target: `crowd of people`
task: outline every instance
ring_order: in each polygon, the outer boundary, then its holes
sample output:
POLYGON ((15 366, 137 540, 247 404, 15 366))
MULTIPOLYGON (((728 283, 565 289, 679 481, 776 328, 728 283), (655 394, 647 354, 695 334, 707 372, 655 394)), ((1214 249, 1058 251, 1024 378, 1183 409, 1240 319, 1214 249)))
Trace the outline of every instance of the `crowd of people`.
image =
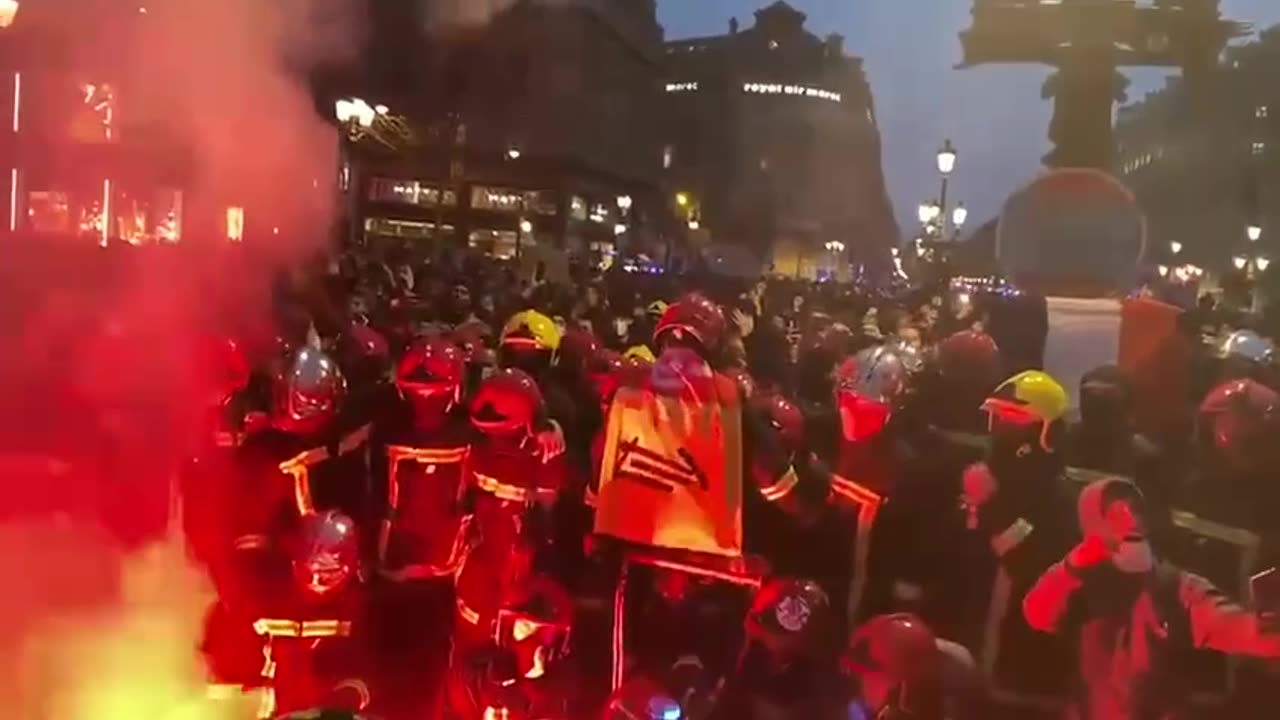
POLYGON ((208 401, 202 443, 181 474, 186 542, 219 591, 200 649, 218 686, 261 696, 263 717, 327 708, 398 718, 565 720, 580 718, 874 718, 887 719, 1272 717, 1280 701, 1270 680, 1280 651, 1280 588, 1273 574, 1280 415, 1273 344, 1247 329, 1200 341, 1200 316, 1142 296, 1126 302, 1126 320, 1140 318, 1151 370, 1102 366, 1084 376, 1075 409, 1065 388, 1043 369, 1048 320, 1044 298, 997 283, 874 290, 863 286, 683 273, 570 270, 563 279, 472 256, 418 261, 350 253, 283 275, 271 296, 272 342, 228 336, 205 348, 221 384, 208 401), (1156 421, 1150 422, 1150 379, 1180 372, 1187 382, 1164 386, 1156 421))

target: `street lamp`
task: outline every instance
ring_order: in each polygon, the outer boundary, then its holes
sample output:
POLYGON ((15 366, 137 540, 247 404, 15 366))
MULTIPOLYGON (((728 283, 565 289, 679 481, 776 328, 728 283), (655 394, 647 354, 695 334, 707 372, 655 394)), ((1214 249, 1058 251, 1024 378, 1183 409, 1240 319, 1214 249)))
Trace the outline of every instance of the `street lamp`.
POLYGON ((1161 278, 1167 277, 1169 271, 1169 267, 1165 265, 1159 265, 1157 268, 1159 274, 1161 278))
POLYGON ((626 233, 628 228, 625 224, 621 223, 617 223, 614 227, 614 232, 615 236, 620 236, 626 233))
POLYGON ((631 209, 633 202, 632 197, 628 195, 622 195, 617 197, 617 205, 620 210, 625 213, 631 209))
MULTIPOLYGON (((339 99, 335 104, 335 117, 342 124, 353 124, 363 128, 371 127, 379 111, 360 98, 339 99)), ((385 106, 378 106, 385 109, 385 106)))
POLYGON ((1233 263, 1234 267, 1238 270, 1244 270, 1248 263, 1248 259, 1246 257, 1237 255, 1233 257, 1233 263))
POLYGON ((1258 225, 1252 224, 1247 227, 1246 233, 1250 242, 1255 242, 1259 240, 1262 234, 1262 228, 1258 225))
POLYGON ((508 148, 506 152, 507 159, 514 161, 519 159, 522 155, 522 151, 517 147, 513 145, 508 148))
POLYGON ((1264 272, 1268 269, 1270 262, 1269 258, 1264 256, 1255 257, 1254 263, 1258 271, 1264 272))
POLYGON ((944 177, 950 174, 954 170, 957 159, 957 152, 950 139, 946 139, 943 146, 937 153, 937 166, 939 171, 944 177))
POLYGON ((941 208, 939 204, 935 199, 918 206, 918 218, 922 224, 929 224, 938 218, 941 213, 941 208))
POLYGON ((959 204, 954 210, 952 214, 952 221, 958 231, 964 225, 967 220, 968 215, 968 211, 963 204, 959 204))
POLYGON ((683 208, 688 206, 690 201, 689 193, 685 192, 678 192, 675 196, 676 203, 679 207, 683 208))
POLYGON ((1176 256, 1180 253, 1183 248, 1183 244, 1177 241, 1171 241, 1170 244, 1170 249, 1172 254, 1176 256))
POLYGON ((691 230, 698 230, 700 227, 700 222, 695 218, 691 218, 688 222, 688 228, 691 230))

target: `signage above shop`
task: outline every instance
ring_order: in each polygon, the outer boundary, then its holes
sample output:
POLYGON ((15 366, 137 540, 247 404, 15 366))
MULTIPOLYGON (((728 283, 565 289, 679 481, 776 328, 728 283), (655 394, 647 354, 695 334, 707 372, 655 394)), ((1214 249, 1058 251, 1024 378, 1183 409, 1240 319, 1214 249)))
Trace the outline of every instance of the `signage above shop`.
POLYGON ((798 85, 771 83, 743 83, 743 92, 751 94, 800 96, 821 99, 839 103, 842 102, 842 94, 823 89, 798 85))

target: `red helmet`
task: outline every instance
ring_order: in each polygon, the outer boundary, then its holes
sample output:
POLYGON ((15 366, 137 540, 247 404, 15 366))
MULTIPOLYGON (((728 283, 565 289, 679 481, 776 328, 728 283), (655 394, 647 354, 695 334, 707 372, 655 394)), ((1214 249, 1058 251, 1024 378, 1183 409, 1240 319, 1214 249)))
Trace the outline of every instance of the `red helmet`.
POLYGON ((920 713, 925 717, 933 717, 928 711, 941 702, 941 691, 943 658, 934 634, 919 618, 910 614, 901 613, 874 617, 854 632, 847 646, 842 662, 846 670, 862 677, 863 697, 874 714, 894 704, 910 716, 920 713))
POLYGON ((937 351, 938 371, 955 387, 974 388, 975 392, 990 392, 1001 379, 1002 363, 999 350, 993 339, 987 334, 971 330, 963 330, 952 335, 939 344, 937 351))
POLYGON ((302 586, 316 594, 327 594, 343 588, 358 572, 359 544, 355 523, 350 517, 335 511, 305 515, 301 520, 292 560, 295 577, 302 586))
POLYGON ((777 431, 786 450, 793 454, 803 449, 805 434, 805 420, 800 410, 783 395, 777 393, 754 397, 752 403, 767 415, 770 423, 777 431))
POLYGON ((346 381, 337 363, 317 349, 307 346, 298 351, 287 369, 275 382, 273 404, 273 419, 276 425, 290 432, 307 433, 321 428, 337 416, 340 404, 347 391, 346 381))
POLYGON ((531 433, 534 421, 543 408, 543 398, 536 382, 525 372, 514 369, 501 369, 482 382, 471 402, 470 413, 473 425, 486 435, 505 435, 517 432, 531 433))
POLYGON ((438 416, 449 409, 459 399, 465 371, 465 362, 462 350, 455 345, 441 338, 418 341, 407 350, 397 369, 396 385, 402 396, 408 400, 413 407, 415 416, 424 415, 438 416))
POLYGON ((723 340, 726 332, 726 322, 720 307, 701 294, 690 293, 668 307, 659 320, 654 332, 653 339, 655 345, 660 345, 663 339, 670 337, 679 339, 692 338, 705 350, 716 350, 723 340))
POLYGON ((557 360, 558 365, 580 375, 587 373, 600 350, 599 342, 594 335, 584 330, 574 328, 566 331, 561 340, 557 360))
POLYGON ((599 349, 591 359, 588 371, 589 378, 599 401, 605 403, 610 401, 619 384, 625 362, 621 354, 613 350, 607 349, 599 349))
POLYGON ((1199 412, 1199 430, 1202 441, 1211 446, 1214 452, 1234 470, 1245 472, 1256 470, 1275 454, 1270 443, 1280 429, 1280 395, 1268 387, 1249 379, 1229 381, 1218 386, 1209 393, 1201 404, 1199 412))
POLYGON ((772 650, 796 651, 812 647, 829 628, 831 612, 830 600, 825 592, 815 581, 801 579, 773 578, 764 584, 756 594, 746 620, 746 630, 749 636, 761 641, 772 650))
POLYGON ((363 360, 368 359, 385 360, 391 356, 387 340, 378 332, 367 325, 353 322, 349 327, 346 336, 346 347, 350 357, 355 360, 363 360))

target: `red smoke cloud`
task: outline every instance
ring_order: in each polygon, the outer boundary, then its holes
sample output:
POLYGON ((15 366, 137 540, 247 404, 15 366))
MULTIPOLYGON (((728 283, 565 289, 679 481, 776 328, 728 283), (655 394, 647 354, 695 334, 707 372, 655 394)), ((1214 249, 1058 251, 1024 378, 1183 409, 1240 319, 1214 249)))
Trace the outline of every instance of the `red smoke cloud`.
MULTIPOLYGON (((245 246, 179 244, 172 247, 54 247, 36 240, 9 243, 0 272, 0 307, 7 309, 0 331, 0 475, 5 481, 0 497, 0 624, 0 693, 11 715, 21 720, 232 717, 229 706, 207 706, 196 644, 209 592, 171 532, 179 468, 196 443, 217 370, 200 362, 210 335, 262 327, 269 315, 269 291, 274 267, 298 263, 324 248, 332 225, 337 141, 335 127, 317 114, 306 76, 313 68, 350 60, 363 42, 358 0, 138 0, 143 21, 130 17, 128 33, 113 34, 121 4, 84 0, 24 0, 16 24, 64 29, 75 38, 67 55, 99 62, 104 44, 125 43, 105 71, 122 75, 121 118, 177 140, 184 158, 136 158, 137 163, 176 161, 190 171, 185 188, 215 217, 231 205, 247 208, 245 246)), ((136 134, 124 144, 145 147, 148 139, 136 134)))

